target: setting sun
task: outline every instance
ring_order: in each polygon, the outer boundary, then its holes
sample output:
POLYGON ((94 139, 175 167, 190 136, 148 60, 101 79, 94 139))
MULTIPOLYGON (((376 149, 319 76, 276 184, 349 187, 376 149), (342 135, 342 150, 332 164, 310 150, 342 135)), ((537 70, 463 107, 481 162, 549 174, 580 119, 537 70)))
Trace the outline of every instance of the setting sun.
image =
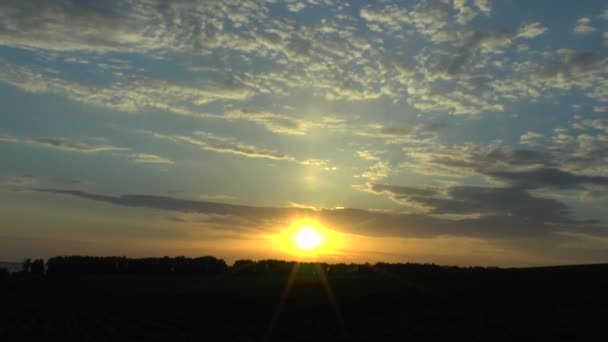
POLYGON ((310 250, 314 249, 320 245, 321 241, 321 236, 313 227, 304 226, 297 231, 294 235, 294 240, 297 247, 302 250, 310 250))
POLYGON ((295 257, 308 259, 313 258, 315 259, 321 257, 335 254, 340 247, 342 242, 341 235, 337 232, 330 229, 317 220, 308 218, 293 219, 291 224, 287 227, 282 228, 278 234, 272 236, 273 244, 276 249, 295 257))

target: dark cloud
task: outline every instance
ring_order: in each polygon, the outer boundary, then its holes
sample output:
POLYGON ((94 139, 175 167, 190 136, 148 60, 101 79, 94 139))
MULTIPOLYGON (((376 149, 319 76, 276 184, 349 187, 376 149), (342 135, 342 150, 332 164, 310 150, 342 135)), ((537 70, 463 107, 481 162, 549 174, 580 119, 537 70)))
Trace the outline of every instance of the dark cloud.
POLYGON ((438 69, 445 73, 446 75, 453 76, 462 72, 463 66, 470 62, 477 51, 481 49, 484 50, 498 50, 510 45, 512 41, 516 36, 513 32, 509 32, 504 30, 495 30, 497 31, 485 32, 476 31, 467 39, 459 50, 453 53, 441 56, 438 62, 438 69))
POLYGON ((500 147, 496 148, 486 149, 476 146, 469 146, 464 148, 435 149, 416 153, 421 164, 431 171, 435 169, 448 170, 454 174, 468 174, 472 173, 482 175, 503 183, 509 186, 530 189, 546 187, 561 189, 583 188, 593 186, 608 186, 608 176, 592 175, 572 172, 575 170, 585 170, 595 166, 602 166, 605 152, 593 150, 574 153, 562 150, 538 151, 526 149, 517 149, 500 147))
POLYGON ((380 133, 386 135, 407 135, 411 133, 412 131, 412 127, 407 126, 404 126, 400 127, 383 127, 380 129, 380 133))
MULTIPOLYGON (((486 164, 492 164, 501 163, 513 166, 551 165, 554 163, 553 158, 550 154, 538 151, 523 149, 493 149, 481 156, 480 161, 486 164)), ((482 170, 485 168, 482 164, 477 167, 482 170)))
POLYGON ((423 162, 433 165, 450 168, 471 170, 481 174, 485 174, 490 171, 495 170, 507 170, 525 167, 539 167, 543 166, 548 167, 557 165, 558 159, 553 155, 546 152, 523 149, 504 148, 502 147, 486 149, 474 146, 457 149, 450 148, 444 149, 437 148, 420 153, 424 158, 423 162))
POLYGON ((433 189, 410 187, 395 186, 380 184, 371 184, 370 191, 378 193, 385 193, 398 202, 407 205, 427 208, 428 213, 434 215, 465 215, 509 217, 529 222, 535 222, 541 224, 553 223, 558 224, 582 223, 574 219, 569 209, 565 204, 553 199, 534 196, 524 189, 513 187, 497 188, 469 186, 454 186, 441 191, 433 189))
POLYGON ((117 2, 115 10, 94 2, 88 1, 74 1, 70 0, 53 2, 30 0, 7 0, 0 3, 0 18, 4 20, 4 25, 0 26, 0 44, 32 48, 45 48, 53 50, 92 50, 97 51, 125 49, 136 42, 128 40, 128 34, 139 33, 133 24, 134 17, 125 16, 125 2, 117 2))
POLYGON ((608 185, 608 177, 604 176, 599 176, 579 175, 575 174, 555 168, 540 168, 536 169, 523 171, 497 171, 485 172, 485 174, 496 179, 506 182, 518 187, 529 188, 549 187, 562 188, 576 188, 585 185, 599 185, 601 186, 608 185))
POLYGON ((274 212, 280 209, 227 204, 212 202, 192 200, 180 199, 164 196, 144 195, 132 195, 112 196, 97 194, 74 190, 50 189, 35 189, 35 191, 42 192, 70 195, 82 198, 109 203, 117 205, 158 209, 183 212, 200 213, 210 213, 222 215, 245 216, 253 217, 266 216, 273 216, 274 212))
POLYGON ((436 132, 450 127, 451 126, 447 123, 440 122, 437 122, 433 123, 424 123, 419 125, 419 128, 425 131, 436 132))
POLYGON ((512 189, 492 189, 459 187, 450 190, 447 199, 441 200, 433 190, 391 187, 384 185, 383 191, 393 190, 403 195, 414 191, 416 199, 434 207, 435 214, 427 213, 396 213, 380 212, 349 208, 343 209, 324 209, 316 210, 304 208, 282 207, 258 207, 173 198, 164 196, 136 195, 108 196, 80 191, 57 189, 35 189, 33 191, 66 195, 123 206, 145 208, 208 215, 215 228, 236 231, 262 230, 290 224, 292 220, 306 217, 318 220, 324 224, 344 232, 369 236, 428 237, 444 235, 486 237, 534 236, 565 227, 582 227, 592 221, 577 221, 570 218, 568 208, 563 204, 554 200, 535 197, 520 190, 512 189), (463 209, 467 206, 480 206, 478 210, 483 216, 458 219, 451 219, 435 216, 439 213, 470 213, 474 209, 463 209))
POLYGON ((562 76, 585 73, 588 72, 601 71, 600 68, 604 59, 598 52, 570 52, 560 57, 558 61, 542 67, 534 76, 546 79, 562 76))

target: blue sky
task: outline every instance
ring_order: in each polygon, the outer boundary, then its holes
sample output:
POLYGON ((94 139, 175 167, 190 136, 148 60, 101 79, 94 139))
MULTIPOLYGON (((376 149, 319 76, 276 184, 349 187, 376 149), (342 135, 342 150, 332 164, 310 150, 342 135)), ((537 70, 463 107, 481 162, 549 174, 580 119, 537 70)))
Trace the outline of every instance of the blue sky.
POLYGON ((507 1, 467 0, 350 2, 330 0, 240 2, 236 1, 29 1, 3 1, 0 5, 0 187, 0 258, 8 260, 59 254, 191 255, 214 254, 232 261, 237 258, 291 257, 268 240, 296 220, 308 217, 343 236, 343 244, 322 257, 328 260, 436 262, 446 264, 522 265, 605 262, 608 254, 606 202, 608 197, 608 58, 608 6, 602 1, 507 1))

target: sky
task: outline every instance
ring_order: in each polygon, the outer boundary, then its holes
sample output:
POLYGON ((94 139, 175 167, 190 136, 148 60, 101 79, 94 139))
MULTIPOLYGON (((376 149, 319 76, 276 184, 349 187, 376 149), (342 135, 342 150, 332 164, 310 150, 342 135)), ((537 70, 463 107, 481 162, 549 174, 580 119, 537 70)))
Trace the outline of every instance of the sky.
POLYGON ((301 257, 277 238, 303 221, 331 233, 335 243, 314 258, 332 262, 424 262, 451 265, 525 266, 608 262, 608 4, 604 1, 537 0, 533 1, 447 0, 417 1, 268 0, 264 1, 59 0, 55 1, 3 0, 0 7, 0 261, 71 254, 144 256, 213 255, 227 260, 301 257))

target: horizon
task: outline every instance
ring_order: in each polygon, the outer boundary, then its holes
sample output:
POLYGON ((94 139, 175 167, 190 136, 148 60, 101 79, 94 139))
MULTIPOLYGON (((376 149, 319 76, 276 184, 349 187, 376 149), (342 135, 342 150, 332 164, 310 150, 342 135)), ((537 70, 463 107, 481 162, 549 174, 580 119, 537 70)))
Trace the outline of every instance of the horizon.
POLYGON ((278 259, 253 259, 249 258, 232 260, 232 261, 211 255, 206 255, 188 257, 182 255, 168 256, 129 257, 122 255, 58 255, 47 258, 29 258, 19 261, 12 261, 0 260, 0 269, 4 268, 9 265, 14 267, 8 269, 9 273, 13 273, 22 271, 23 262, 27 260, 33 261, 40 259, 46 264, 49 259, 60 258, 97 258, 101 259, 106 258, 120 258, 132 260, 156 259, 161 260, 166 258, 171 259, 185 258, 190 260, 201 258, 213 258, 219 261, 223 261, 228 268, 233 268, 237 262, 242 261, 257 263, 271 261, 276 261, 289 264, 325 264, 329 266, 336 265, 344 265, 349 266, 353 265, 374 267, 379 264, 381 265, 424 266, 431 266, 443 268, 454 268, 469 269, 473 268, 494 269, 528 269, 551 268, 560 268, 592 266, 607 266, 608 262, 600 263, 563 264, 549 265, 537 265, 513 267, 505 267, 489 265, 462 265, 442 264, 418 262, 387 262, 383 261, 369 262, 328 262, 316 260, 278 259))
POLYGON ((543 0, 525 3, 484 0, 356 1, 334 0, 196 1, 166 2, 161 0, 63 1, 1 1, 0 7, 0 203, 0 261, 46 258, 56 255, 194 256, 204 254, 234 261, 240 259, 316 260, 338 263, 431 263, 441 265, 517 267, 599 264, 608 262, 608 46, 608 3, 543 0))

